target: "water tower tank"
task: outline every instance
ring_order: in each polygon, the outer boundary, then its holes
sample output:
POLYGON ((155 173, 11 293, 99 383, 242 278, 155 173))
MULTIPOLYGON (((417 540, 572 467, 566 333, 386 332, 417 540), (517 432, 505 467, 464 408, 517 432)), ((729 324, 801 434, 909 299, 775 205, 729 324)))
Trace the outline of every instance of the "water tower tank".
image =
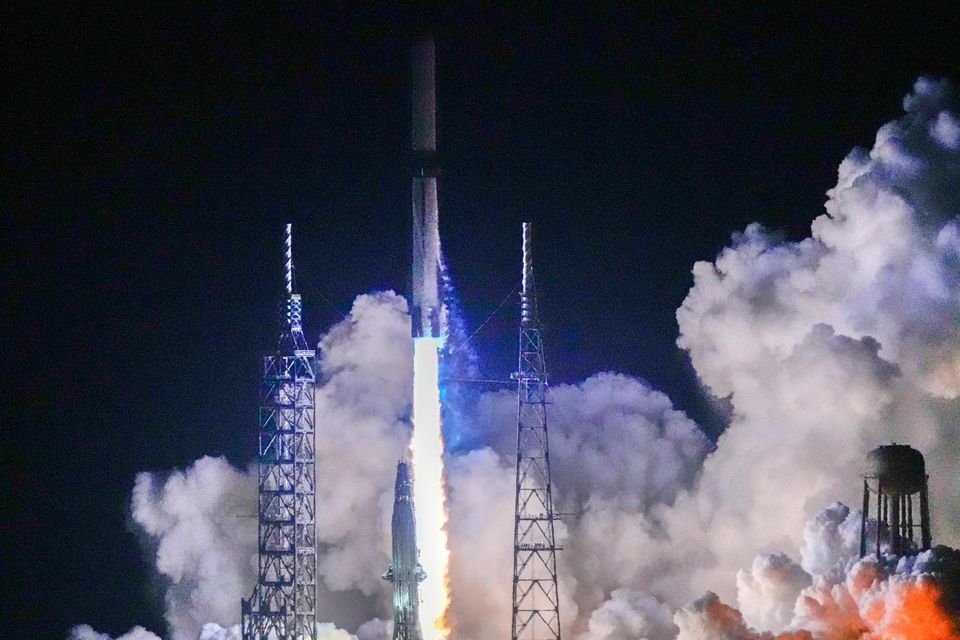
POLYGON ((926 476, 924 458, 920 452, 907 445, 892 444, 878 447, 869 453, 867 457, 867 475, 878 479, 886 493, 893 495, 903 495, 917 493, 922 489, 926 482, 926 476))
POLYGON ((867 525, 869 520, 871 503, 875 503, 875 517, 877 522, 876 541, 876 552, 879 558, 883 544, 895 555, 903 555, 931 548, 927 479, 923 455, 912 447, 895 443, 876 448, 867 455, 864 481, 863 508, 860 551, 862 558, 867 552, 867 525))

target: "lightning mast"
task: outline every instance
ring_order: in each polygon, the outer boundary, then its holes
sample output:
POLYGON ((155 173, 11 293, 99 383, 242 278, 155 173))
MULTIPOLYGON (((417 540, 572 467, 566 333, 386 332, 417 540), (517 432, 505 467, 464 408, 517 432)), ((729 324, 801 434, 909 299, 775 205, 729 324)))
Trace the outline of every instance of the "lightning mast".
POLYGON ((519 338, 519 368, 515 375, 518 385, 518 410, 512 611, 511 640, 560 640, 559 597, 556 564, 555 521, 551 484, 546 407, 547 375, 545 367, 542 336, 535 293, 532 257, 532 224, 523 222, 523 268, 519 338))
POLYGON ((258 474, 258 581, 250 598, 241 602, 243 640, 316 640, 315 454, 314 449, 315 402, 315 351, 308 348, 302 329, 301 296, 295 292, 292 253, 292 225, 287 224, 285 230, 284 295, 281 310, 281 333, 274 355, 263 357, 259 419, 258 474))

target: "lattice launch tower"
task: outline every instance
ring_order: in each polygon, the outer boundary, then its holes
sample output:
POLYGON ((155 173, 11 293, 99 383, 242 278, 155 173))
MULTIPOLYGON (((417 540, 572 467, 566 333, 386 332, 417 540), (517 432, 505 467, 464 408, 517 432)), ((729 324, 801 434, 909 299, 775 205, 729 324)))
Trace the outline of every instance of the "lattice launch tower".
POLYGON ((532 253, 532 224, 523 222, 523 263, 519 339, 519 366, 515 376, 518 386, 518 409, 512 612, 511 640, 560 640, 559 596, 556 564, 555 521, 552 494, 546 409, 547 377, 544 358, 543 341, 535 292, 532 253))
POLYGON ((241 601, 243 640, 316 640, 315 460, 314 443, 315 409, 315 351, 308 348, 302 327, 301 297, 295 290, 292 250, 292 226, 287 224, 285 230, 284 292, 281 304, 281 333, 275 352, 263 358, 260 394, 258 462, 258 580, 250 599, 241 601))

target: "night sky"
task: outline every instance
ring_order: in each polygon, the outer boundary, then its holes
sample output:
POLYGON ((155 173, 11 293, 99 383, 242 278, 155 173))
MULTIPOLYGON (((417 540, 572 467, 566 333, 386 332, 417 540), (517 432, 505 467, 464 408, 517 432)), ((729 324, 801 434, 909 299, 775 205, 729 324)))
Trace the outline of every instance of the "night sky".
MULTIPOLYGON (((357 294, 386 288, 406 293, 409 270, 408 47, 417 12, 397 9, 350 10, 305 4, 254 9, 216 8, 175 13, 168 6, 123 4, 5 16, 3 269, 3 474, 4 509, 0 531, 6 587, 0 637, 63 639, 74 623, 119 635, 137 623, 162 633, 162 594, 129 521, 127 503, 136 472, 183 467, 204 454, 223 455, 242 467, 254 458, 258 357, 274 343, 282 223, 293 222, 298 276, 311 343, 347 310, 357 294)), ((901 114, 900 100, 921 73, 960 79, 957 10, 870 6, 833 9, 815 2, 758 10, 677 8, 671 2, 657 10, 453 8, 431 12, 437 33, 442 241, 471 331, 484 321, 519 280, 520 221, 537 224, 537 269, 548 361, 553 382, 574 382, 602 369, 635 374, 668 394, 715 438, 724 421, 699 387, 687 357, 676 348, 676 311, 692 282, 692 263, 712 257, 752 220, 797 239, 805 236, 836 178, 836 167, 852 145, 871 146, 877 127, 901 114)), ((516 310, 512 305, 490 320, 475 340, 484 375, 503 378, 514 364, 516 310)))

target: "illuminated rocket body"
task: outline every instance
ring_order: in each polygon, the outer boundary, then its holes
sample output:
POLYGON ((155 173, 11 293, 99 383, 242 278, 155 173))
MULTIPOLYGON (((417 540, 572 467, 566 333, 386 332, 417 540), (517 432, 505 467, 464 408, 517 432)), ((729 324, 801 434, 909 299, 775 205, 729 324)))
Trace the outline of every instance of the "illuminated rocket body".
POLYGON ((440 241, 439 237, 437 177, 439 172, 437 153, 434 44, 432 37, 426 36, 414 42, 412 50, 412 139, 412 210, 413 214, 412 245, 412 328, 414 337, 441 337, 442 313, 439 288, 440 278, 440 241))
POLYGON ((391 565, 383 577, 394 584, 394 611, 395 615, 393 640, 423 640, 419 619, 419 583, 427 577, 418 560, 418 555, 413 497, 413 486, 407 461, 402 459, 398 462, 395 489, 395 500, 392 521, 393 557, 391 565))

